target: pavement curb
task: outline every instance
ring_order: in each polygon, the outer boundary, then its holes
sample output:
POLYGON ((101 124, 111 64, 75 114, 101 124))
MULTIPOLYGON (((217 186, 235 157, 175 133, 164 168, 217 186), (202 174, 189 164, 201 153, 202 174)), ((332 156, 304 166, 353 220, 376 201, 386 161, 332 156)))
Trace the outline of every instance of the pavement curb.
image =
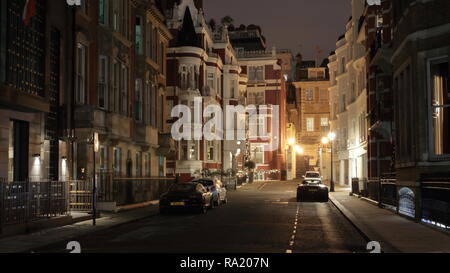
POLYGON ((329 198, 331 202, 341 213, 350 223, 367 242, 376 241, 380 242, 382 246, 382 253, 399 253, 400 251, 392 247, 387 243, 382 241, 382 240, 377 239, 377 236, 367 231, 367 228, 364 227, 365 225, 357 219, 357 217, 344 206, 330 194, 329 198))
MULTIPOLYGON (((29 253, 36 249, 43 248, 50 245, 61 243, 68 242, 76 238, 82 237, 96 232, 103 231, 140 221, 140 220, 152 217, 159 215, 159 211, 155 210, 147 214, 143 214, 132 219, 126 220, 121 221, 117 223, 113 223, 108 225, 91 227, 93 229, 82 231, 78 234, 70 235, 65 237, 52 240, 49 242, 41 243, 37 243, 33 247, 28 247, 19 248, 15 250, 6 252, 4 253, 29 253)), ((67 227, 76 224, 80 224, 83 222, 87 222, 92 220, 83 221, 60 227, 67 227)), ((107 217, 102 217, 107 219, 107 217)), ((98 220, 102 219, 100 217, 98 220)), ((23 236, 25 235, 20 235, 23 236)))

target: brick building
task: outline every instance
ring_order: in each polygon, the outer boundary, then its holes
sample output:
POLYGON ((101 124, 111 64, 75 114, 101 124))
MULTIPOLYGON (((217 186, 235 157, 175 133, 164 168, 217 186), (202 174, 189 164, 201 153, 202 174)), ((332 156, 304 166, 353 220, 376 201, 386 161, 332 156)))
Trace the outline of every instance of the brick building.
POLYGON ((416 219, 450 226, 450 220, 448 212, 450 208, 450 176, 449 172, 450 160, 450 93, 449 89, 450 47, 450 18, 448 14, 450 7, 450 2, 445 0, 421 1, 403 0, 393 2, 393 28, 392 55, 394 96, 396 146, 395 151, 397 182, 397 188, 399 192, 399 211, 416 219))
MULTIPOLYGON (((278 121, 278 133, 273 132, 277 128, 271 128, 272 118, 270 108, 266 119, 265 120, 268 125, 267 132, 269 136, 267 140, 259 138, 255 140, 249 140, 249 146, 247 147, 250 159, 256 163, 255 180, 287 180, 287 169, 286 158, 287 154, 286 145, 286 81, 290 78, 292 63, 292 54, 288 51, 278 51, 274 48, 271 52, 266 50, 266 41, 259 26, 250 25, 243 29, 234 30, 230 32, 230 39, 233 46, 237 53, 239 64, 242 69, 242 73, 246 75, 248 79, 246 97, 248 105, 254 105, 258 107, 262 105, 275 105, 279 106, 278 121), (272 146, 272 150, 268 148, 268 145, 272 146)), ((259 126, 264 118, 260 117, 259 126)))
MULTIPOLYGON (((297 142, 303 150, 304 154, 297 156, 297 171, 296 176, 301 177, 307 171, 319 170, 322 155, 321 150, 321 139, 327 135, 329 131, 330 106, 329 101, 329 75, 327 67, 316 67, 315 61, 307 61, 303 60, 301 54, 297 54, 296 81, 292 83, 296 91, 296 101, 298 115, 297 142)), ((325 168, 321 170, 325 180, 329 178, 328 172, 329 168, 325 168)))
MULTIPOLYGON (((224 108, 229 105, 245 104, 246 77, 242 75, 238 60, 229 40, 227 29, 224 25, 213 32, 206 23, 202 8, 203 1, 181 0, 183 1, 161 1, 168 19, 167 24, 174 38, 170 43, 167 55, 167 67, 170 72, 168 75, 167 104, 171 110, 175 105, 184 105, 194 109, 196 99, 201 99, 203 104, 199 110, 203 111, 207 106, 214 105, 224 108)), ((177 142, 177 152, 168 162, 168 172, 180 177, 180 181, 189 181, 194 178, 205 174, 205 172, 220 173, 231 169, 236 170, 243 168, 246 142, 237 140, 223 140, 219 138, 209 141, 202 137, 200 140, 190 139, 183 139, 177 142)), ((169 127, 177 120, 167 115, 168 125, 169 127)), ((204 125, 208 120, 201 116, 201 124, 204 125)), ((219 137, 218 127, 214 132, 219 137)), ((226 124, 228 116, 222 121, 226 124)), ((195 119, 191 122, 195 127, 195 119)))
POLYGON ((393 107, 392 70, 391 60, 392 54, 392 1, 381 1, 381 5, 366 6, 365 15, 361 25, 366 32, 366 42, 368 79, 367 84, 368 100, 367 104, 368 122, 369 141, 368 150, 368 175, 371 179, 381 177, 387 173, 391 173, 395 171, 395 157, 393 153, 395 143, 394 130, 395 129, 393 107))
POLYGON ((6 180, 10 182, 41 181, 51 181, 66 180, 69 175, 66 159, 69 152, 67 148, 67 128, 70 123, 67 107, 72 102, 73 48, 72 31, 73 13, 64 1, 37 1, 35 13, 28 25, 24 24, 22 17, 24 6, 23 1, 11 0, 5 0, 0 3, 0 156, 0 180, 6 180))
POLYGON ((92 0, 84 2, 77 12, 76 22, 77 26, 76 39, 76 79, 74 117, 74 155, 74 179, 82 179, 92 176, 93 157, 91 141, 93 132, 99 133, 100 149, 96 161, 98 168, 96 172, 114 178, 126 177, 130 178, 157 177, 165 176, 165 156, 158 151, 159 139, 166 131, 162 117, 165 110, 164 103, 166 75, 165 54, 171 36, 164 23, 165 18, 153 1, 102 1, 92 0))

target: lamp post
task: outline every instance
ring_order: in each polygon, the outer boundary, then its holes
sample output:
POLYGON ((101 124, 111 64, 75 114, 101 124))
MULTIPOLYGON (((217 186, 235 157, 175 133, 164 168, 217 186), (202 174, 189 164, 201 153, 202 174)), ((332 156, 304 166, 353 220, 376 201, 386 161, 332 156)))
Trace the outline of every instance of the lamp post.
POLYGON ((97 189, 96 182, 96 172, 95 174, 96 168, 96 154, 99 150, 99 138, 98 133, 94 132, 93 135, 93 179, 92 198, 93 219, 93 224, 95 227, 96 223, 96 200, 96 187, 97 189))
POLYGON ((330 186, 330 192, 334 192, 335 191, 334 187, 333 172, 333 143, 336 138, 336 134, 334 132, 330 132, 327 138, 329 139, 331 151, 331 169, 330 186))
POLYGON ((323 137, 321 141, 324 146, 328 144, 330 144, 331 154, 331 165, 330 186, 330 192, 334 192, 334 188, 333 173, 333 142, 335 139, 336 138, 336 134, 334 132, 330 132, 327 137, 323 137))

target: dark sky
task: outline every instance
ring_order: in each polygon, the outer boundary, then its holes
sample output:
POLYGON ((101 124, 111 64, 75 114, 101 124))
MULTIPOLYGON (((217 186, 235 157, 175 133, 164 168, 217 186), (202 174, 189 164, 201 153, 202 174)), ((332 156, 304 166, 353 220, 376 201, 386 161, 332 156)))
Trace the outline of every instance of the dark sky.
POLYGON ((320 60, 328 56, 329 53, 335 49, 335 44, 339 36, 345 32, 345 25, 351 13, 351 0, 204 0, 204 8, 207 19, 213 18, 218 22, 226 15, 230 16, 235 20, 234 26, 253 24, 260 25, 269 45, 269 51, 274 45, 279 49, 286 48, 291 49, 295 55, 300 49, 300 44, 303 56, 307 59, 314 59, 317 45, 323 50, 320 60))

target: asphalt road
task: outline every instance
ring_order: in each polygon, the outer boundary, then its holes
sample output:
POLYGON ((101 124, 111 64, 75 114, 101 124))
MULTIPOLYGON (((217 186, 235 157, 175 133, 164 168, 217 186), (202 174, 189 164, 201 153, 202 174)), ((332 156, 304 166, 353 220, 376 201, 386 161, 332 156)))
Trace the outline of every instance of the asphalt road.
MULTIPOLYGON (((291 182, 266 182, 247 186, 236 192, 229 192, 229 203, 219 208, 211 210, 205 215, 187 213, 155 216, 107 230, 90 234, 76 239, 81 245, 83 253, 227 253, 337 253, 366 252, 366 242, 354 228, 331 203, 297 203, 295 199, 296 184, 291 182)), ((65 242, 34 250, 38 253, 49 252, 54 253, 60 252, 67 253, 65 242)))

